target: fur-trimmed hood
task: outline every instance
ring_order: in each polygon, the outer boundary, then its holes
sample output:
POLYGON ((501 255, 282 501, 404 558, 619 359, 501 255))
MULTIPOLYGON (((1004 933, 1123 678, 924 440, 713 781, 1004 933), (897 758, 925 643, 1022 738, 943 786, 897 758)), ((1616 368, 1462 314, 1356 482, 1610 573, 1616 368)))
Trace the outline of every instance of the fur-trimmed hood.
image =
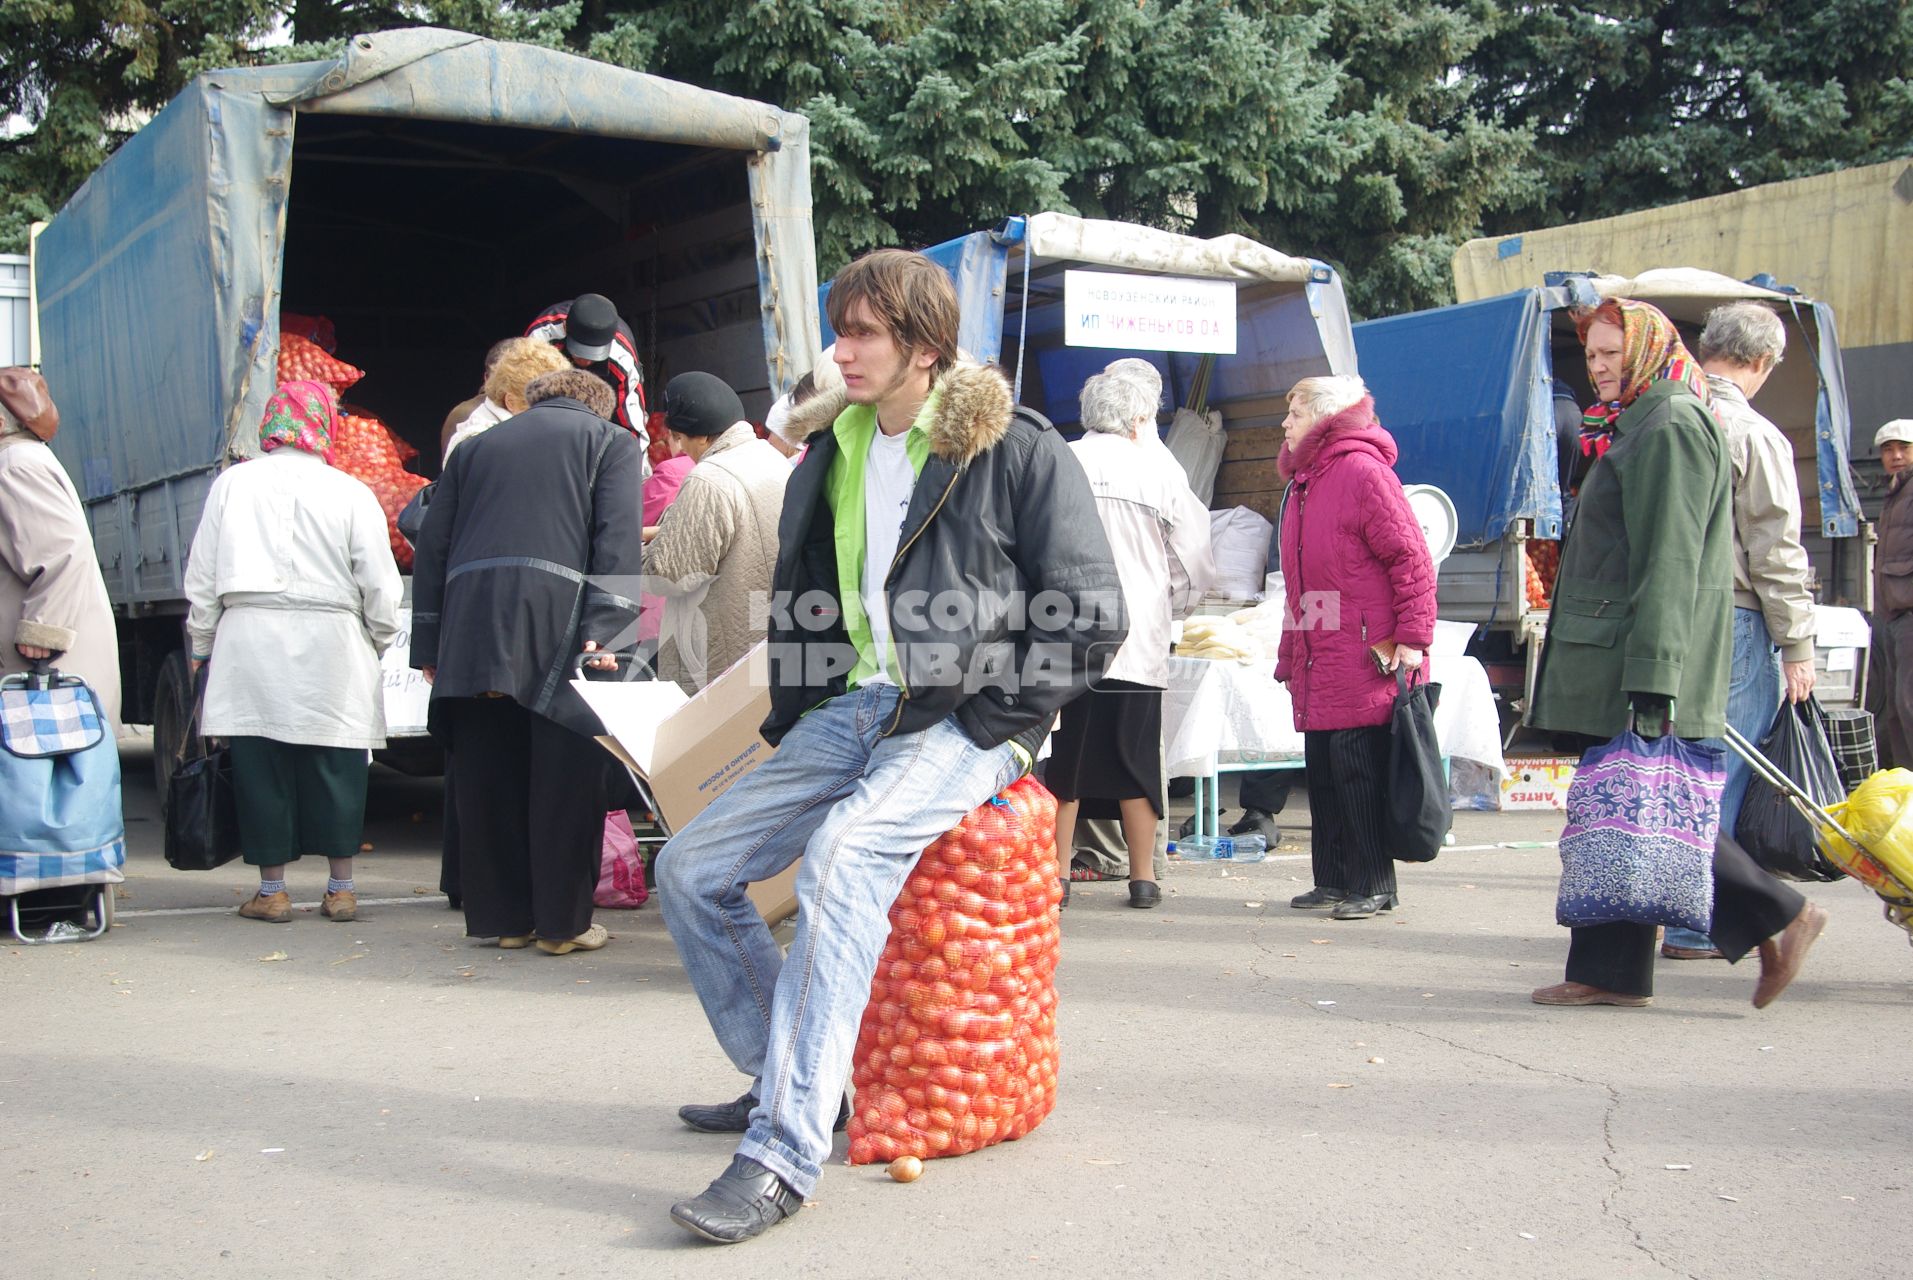
POLYGON ((1283 480, 1290 480, 1300 473, 1324 465, 1342 454, 1365 451, 1380 459, 1383 465, 1392 467, 1398 458, 1398 449, 1392 437, 1380 424, 1375 415, 1373 397, 1365 396, 1354 405, 1324 418, 1295 445, 1285 441, 1278 455, 1278 473, 1283 480))
MULTIPOLYGON (((932 391, 939 399, 927 429, 931 452, 961 468, 1005 438, 1014 406, 1010 386, 1004 377, 992 367, 970 364, 954 366, 938 379, 932 391)), ((844 389, 840 388, 819 394, 791 411, 782 426, 783 439, 799 447, 829 430, 850 402, 844 389)))

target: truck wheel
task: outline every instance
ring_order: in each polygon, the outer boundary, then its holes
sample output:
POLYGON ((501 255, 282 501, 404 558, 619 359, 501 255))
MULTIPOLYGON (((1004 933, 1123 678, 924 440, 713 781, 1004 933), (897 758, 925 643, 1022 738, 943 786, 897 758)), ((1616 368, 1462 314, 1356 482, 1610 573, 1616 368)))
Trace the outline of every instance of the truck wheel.
POLYGON ((192 678, 185 652, 175 649, 166 655, 157 676, 152 719, 154 771, 157 796, 162 818, 166 812, 170 780, 181 751, 191 713, 192 678))

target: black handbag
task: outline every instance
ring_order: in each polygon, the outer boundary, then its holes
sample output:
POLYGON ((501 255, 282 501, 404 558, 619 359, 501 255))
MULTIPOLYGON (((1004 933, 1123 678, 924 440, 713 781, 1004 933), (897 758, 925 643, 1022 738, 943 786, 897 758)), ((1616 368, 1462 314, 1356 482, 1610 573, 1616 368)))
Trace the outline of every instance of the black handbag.
MULTIPOLYGON (((1735 824, 1734 837, 1758 865, 1781 879, 1816 882, 1842 879, 1845 873, 1820 851, 1814 826, 1797 811, 1786 794, 1756 773, 1749 781, 1735 824)), ((1825 717, 1814 697, 1781 707, 1769 733, 1760 744, 1760 753, 1823 808, 1847 799, 1847 787, 1825 729, 1825 717)))
POLYGON ((185 758, 190 745, 198 742, 207 675, 203 666, 197 677, 193 712, 183 735, 168 786, 164 854, 169 865, 178 870, 212 870, 238 857, 240 846, 230 748, 223 743, 192 759, 185 758))
POLYGON ((1432 861, 1439 852, 1452 825, 1452 812, 1433 719, 1441 686, 1427 682, 1409 688, 1404 670, 1396 669, 1397 692, 1392 706, 1383 833, 1396 860, 1418 862, 1432 861))

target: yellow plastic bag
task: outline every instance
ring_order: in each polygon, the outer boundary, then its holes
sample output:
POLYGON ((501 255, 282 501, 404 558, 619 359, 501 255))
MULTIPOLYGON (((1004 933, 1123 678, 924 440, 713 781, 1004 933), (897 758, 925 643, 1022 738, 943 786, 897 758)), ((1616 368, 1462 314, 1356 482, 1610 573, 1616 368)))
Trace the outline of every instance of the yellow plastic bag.
POLYGON ((1902 902, 1913 902, 1913 771, 1899 768, 1875 772, 1853 791, 1846 801, 1827 807, 1827 812, 1865 848, 1856 848, 1833 831, 1824 833, 1827 855, 1880 896, 1902 902))

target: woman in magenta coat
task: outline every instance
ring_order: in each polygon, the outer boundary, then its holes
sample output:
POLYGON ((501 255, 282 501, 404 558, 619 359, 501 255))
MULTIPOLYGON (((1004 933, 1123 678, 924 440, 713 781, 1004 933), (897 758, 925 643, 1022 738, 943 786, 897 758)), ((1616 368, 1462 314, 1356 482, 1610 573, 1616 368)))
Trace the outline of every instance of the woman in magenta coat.
POLYGON ((1304 733, 1314 888, 1290 902, 1296 910, 1329 906, 1334 919, 1363 919, 1398 905, 1394 860, 1381 832, 1390 717, 1399 668, 1412 680, 1427 679, 1426 650, 1432 641, 1436 614, 1436 574, 1426 542, 1393 470, 1397 445, 1376 419, 1365 385, 1352 374, 1303 379, 1291 392, 1278 471, 1290 484, 1284 500, 1279 542, 1287 609, 1275 677, 1289 688, 1296 729, 1304 733))

